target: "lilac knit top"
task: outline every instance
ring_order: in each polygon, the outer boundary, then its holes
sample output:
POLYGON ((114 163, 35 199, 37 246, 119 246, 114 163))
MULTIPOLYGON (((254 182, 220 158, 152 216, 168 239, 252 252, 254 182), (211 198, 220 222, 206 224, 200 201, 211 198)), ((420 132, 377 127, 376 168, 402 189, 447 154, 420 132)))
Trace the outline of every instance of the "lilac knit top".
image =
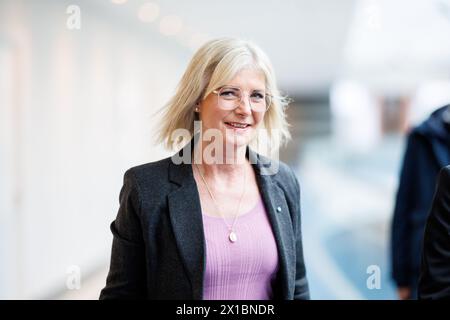
MULTIPOLYGON (((229 231, 222 218, 211 216, 204 212, 202 213, 206 243, 206 266, 204 280, 204 292, 203 299, 208 300, 266 300, 272 298, 272 288, 278 269, 278 253, 276 243, 271 226, 261 197, 255 207, 237 218, 234 229, 237 236, 237 241, 233 243, 228 239, 229 231)), ((231 226, 234 218, 226 218, 227 225, 231 226)))

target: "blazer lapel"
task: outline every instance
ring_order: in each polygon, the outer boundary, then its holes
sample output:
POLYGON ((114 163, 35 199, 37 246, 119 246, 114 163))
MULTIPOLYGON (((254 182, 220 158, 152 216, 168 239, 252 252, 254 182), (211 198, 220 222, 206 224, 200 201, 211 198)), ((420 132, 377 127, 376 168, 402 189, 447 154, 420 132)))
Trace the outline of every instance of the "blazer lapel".
MULTIPOLYGON (((169 167, 169 179, 180 187, 168 194, 168 203, 170 219, 179 252, 192 285, 192 299, 199 300, 203 298, 203 279, 205 267, 205 244, 200 200, 191 165, 186 163, 176 164, 171 161, 169 167)), ((179 152, 181 153, 188 151, 189 144, 179 152)))
POLYGON ((294 242, 295 237, 293 231, 289 210, 285 197, 284 191, 280 188, 275 180, 276 173, 268 174, 264 171, 266 163, 262 162, 260 157, 249 148, 251 163, 255 163, 254 165, 258 186, 267 211, 277 245, 279 257, 279 273, 281 283, 282 299, 288 299, 293 296, 295 283, 289 279, 295 280, 296 256, 294 242))

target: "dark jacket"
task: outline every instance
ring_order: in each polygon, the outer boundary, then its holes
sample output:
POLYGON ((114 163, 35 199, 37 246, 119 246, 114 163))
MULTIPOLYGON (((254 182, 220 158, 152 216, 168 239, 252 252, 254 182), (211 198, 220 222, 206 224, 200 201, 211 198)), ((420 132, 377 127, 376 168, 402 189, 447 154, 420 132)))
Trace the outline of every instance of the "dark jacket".
POLYGON ((438 184, 431 211, 429 215, 425 230, 421 273, 419 283, 419 299, 438 299, 443 298, 450 299, 450 165, 441 171, 438 184))
POLYGON ((429 118, 411 131, 408 137, 406 150, 402 167, 393 218, 391 243, 392 263, 392 274, 397 286, 409 286, 416 287, 419 275, 423 234, 427 216, 431 205, 437 176, 441 168, 450 164, 450 125, 444 121, 443 115, 448 105, 433 112, 429 118))
MULTIPOLYGON (((200 200, 191 165, 186 163, 174 164, 173 157, 131 168, 124 174, 124 182, 120 195, 120 206, 117 217, 111 225, 111 230, 114 236, 113 241, 110 268, 105 289, 101 290, 100 299, 202 299, 206 255, 200 200)), ((309 299, 309 292, 303 256, 301 229, 300 204, 300 191, 298 182, 292 170, 286 165, 280 162, 278 172, 273 175, 265 175, 267 159, 247 148, 247 157, 254 168, 259 189, 267 210, 277 244, 280 264, 274 291, 274 299, 309 299)), ((192 141, 174 156, 181 157, 193 147, 192 141)))

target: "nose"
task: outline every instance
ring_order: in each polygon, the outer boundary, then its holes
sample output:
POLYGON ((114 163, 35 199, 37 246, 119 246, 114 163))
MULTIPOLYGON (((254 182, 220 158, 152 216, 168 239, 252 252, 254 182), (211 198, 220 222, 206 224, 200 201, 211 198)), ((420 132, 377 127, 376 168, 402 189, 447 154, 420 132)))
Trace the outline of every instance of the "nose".
POLYGON ((250 97, 246 95, 243 95, 241 98, 237 107, 235 110, 238 113, 244 115, 249 115, 251 114, 251 110, 250 97))

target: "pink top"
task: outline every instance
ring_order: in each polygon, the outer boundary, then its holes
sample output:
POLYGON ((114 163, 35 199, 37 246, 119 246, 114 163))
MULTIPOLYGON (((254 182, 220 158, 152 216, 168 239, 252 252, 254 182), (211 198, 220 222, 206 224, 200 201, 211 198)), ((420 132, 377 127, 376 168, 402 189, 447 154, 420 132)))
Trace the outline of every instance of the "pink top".
MULTIPOLYGON (((204 281, 204 289, 203 300, 266 300, 272 298, 272 285, 278 270, 278 253, 276 243, 271 226, 261 197, 255 207, 237 218, 234 229, 237 236, 237 241, 233 243, 228 238, 229 230, 222 218, 210 216, 203 212, 203 220, 206 243, 206 267, 204 281)), ((234 218, 226 218, 227 225, 231 226, 234 218)))

